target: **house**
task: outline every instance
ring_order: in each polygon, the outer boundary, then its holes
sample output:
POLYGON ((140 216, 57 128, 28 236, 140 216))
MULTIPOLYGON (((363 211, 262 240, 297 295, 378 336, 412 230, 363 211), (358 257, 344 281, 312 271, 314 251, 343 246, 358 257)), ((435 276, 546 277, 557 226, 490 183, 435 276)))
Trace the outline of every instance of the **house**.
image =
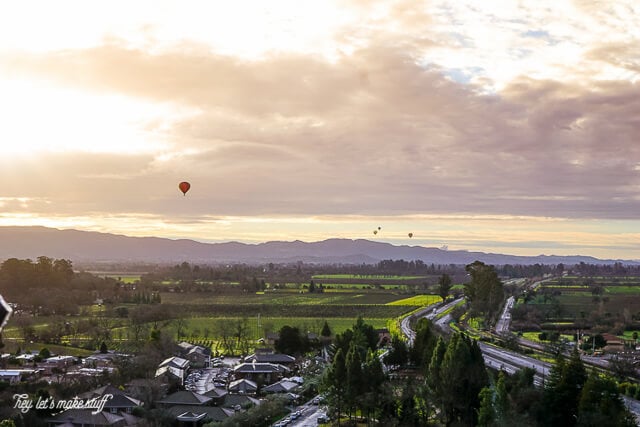
POLYGON ((219 387, 215 387, 211 389, 204 393, 204 396, 210 397, 212 399, 211 404, 215 406, 219 406, 223 405, 225 398, 228 393, 225 389, 219 387))
POLYGON ((201 426, 207 423, 216 422, 221 422, 235 414, 233 409, 211 406, 176 405, 167 409, 167 413, 173 417, 178 422, 178 426, 201 426))
POLYGON ((15 384, 25 380, 41 372, 41 370, 31 369, 0 369, 0 381, 5 381, 11 384, 15 384))
POLYGON ((248 395, 236 394, 228 394, 225 398, 224 404, 222 406, 223 408, 227 408, 235 410, 238 410, 251 407, 252 406, 256 406, 261 404, 260 400, 255 398, 248 395))
POLYGON ((158 405, 166 408, 178 405, 187 406, 202 406, 209 405, 213 398, 190 391, 178 391, 156 402, 158 405))
POLYGON ((230 383, 228 389, 229 393, 246 394, 256 394, 258 387, 256 382, 246 379, 240 379, 230 383))
POLYGON ((83 359, 82 364, 87 367, 96 368, 111 367, 116 360, 131 357, 131 355, 110 351, 106 353, 96 353, 83 359))
POLYGON ((134 408, 143 406, 143 402, 129 396, 123 391, 118 388, 111 385, 107 385, 80 395, 78 397, 84 400, 95 399, 100 399, 106 396, 111 396, 106 402, 103 410, 113 414, 124 413, 131 414, 134 408))
POLYGON ((279 332, 270 332, 266 334, 266 343, 269 345, 274 345, 277 340, 279 340, 280 336, 279 332))
POLYGON ((245 358, 245 362, 250 363, 256 362, 257 363, 273 363, 278 364, 289 367, 294 364, 296 359, 290 355, 278 353, 273 353, 273 351, 256 351, 256 353, 245 358))
MULTIPOLYGON (((200 394, 189 391, 178 391, 156 402, 158 406, 163 408, 177 421, 179 426, 200 426, 206 423, 215 422, 220 422, 233 415, 235 411, 218 406, 211 406, 214 401, 214 397, 200 394)), ((221 395, 226 396, 226 391, 221 395)))
POLYGON ((179 379, 182 385, 186 376, 186 373, 190 366, 190 361, 179 357, 172 357, 162 361, 156 371, 155 378, 164 375, 169 375, 179 379))
POLYGON ((196 367, 209 367, 211 363, 211 350, 205 347, 192 344, 184 341, 178 344, 178 345, 181 356, 191 362, 191 366, 196 367))
POLYGON ((260 382, 264 384, 271 384, 282 378, 290 369, 282 365, 271 363, 242 363, 233 368, 233 371, 236 379, 243 379, 241 378, 249 379, 256 382, 260 382))
POLYGON ((62 371, 66 371, 70 367, 75 364, 77 359, 72 356, 55 356, 45 359, 40 366, 45 370, 45 374, 49 375, 53 373, 55 369, 62 371))
POLYGON ((62 427, 74 427, 103 426, 118 427, 139 426, 143 426, 143 419, 127 414, 113 414, 105 411, 99 412, 94 414, 92 409, 70 409, 58 414, 47 420, 48 425, 51 427, 57 426, 62 427))
POLYGON ((612 353, 624 351, 624 343, 623 339, 619 338, 613 334, 605 333, 602 335, 606 342, 604 349, 604 351, 608 353, 612 353))
POLYGON ((299 383, 290 380, 284 379, 268 386, 264 387, 263 390, 266 393, 280 393, 282 394, 291 392, 295 390, 299 387, 299 383))

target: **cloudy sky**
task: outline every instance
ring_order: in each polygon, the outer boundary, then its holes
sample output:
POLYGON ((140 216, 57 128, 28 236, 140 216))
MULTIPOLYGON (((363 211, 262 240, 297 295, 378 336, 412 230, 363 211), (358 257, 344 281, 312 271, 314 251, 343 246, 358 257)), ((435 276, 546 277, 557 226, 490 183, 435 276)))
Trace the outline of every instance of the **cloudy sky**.
POLYGON ((321 240, 334 237, 361 238, 404 244, 518 254, 581 254, 609 258, 640 259, 640 5, 634 0, 449 1, 445 0, 380 2, 371 0, 301 1, 92 1, 46 1, 2 2, 0 12, 0 225, 32 225, 213 241, 321 240), (193 184, 185 197, 176 186, 183 179, 193 184))

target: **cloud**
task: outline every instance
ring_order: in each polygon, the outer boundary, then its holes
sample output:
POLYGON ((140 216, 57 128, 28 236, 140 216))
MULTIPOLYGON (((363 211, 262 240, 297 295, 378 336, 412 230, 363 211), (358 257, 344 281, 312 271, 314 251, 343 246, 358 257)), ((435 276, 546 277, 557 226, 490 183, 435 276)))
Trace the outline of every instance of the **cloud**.
POLYGON ((633 218, 640 209, 639 147, 635 143, 640 132, 640 89, 631 82, 594 82, 588 87, 572 82, 519 77, 497 94, 483 94, 476 85, 451 81, 442 68, 417 62, 413 51, 404 51, 385 43, 368 45, 332 61, 311 55, 282 54, 251 61, 215 54, 194 44, 155 54, 114 44, 47 55, 21 55, 7 62, 13 73, 28 73, 95 92, 117 93, 161 103, 172 103, 198 112, 170 122, 163 136, 173 148, 152 155, 60 157, 44 166, 13 171, 34 194, 46 194, 40 176, 56 176, 44 186, 62 195, 70 190, 84 201, 68 205, 72 209, 110 210, 131 207, 136 211, 177 212, 168 201, 175 182, 189 178, 193 183, 191 213, 215 213, 227 215, 275 214, 350 214, 471 213, 573 217, 633 218))
POLYGON ((417 214, 516 215, 574 218, 632 219, 640 210, 640 147, 636 144, 640 131, 640 87, 627 75, 638 71, 636 33, 637 8, 622 1, 610 11, 603 2, 546 3, 544 8, 515 3, 505 8, 473 2, 429 2, 418 7, 412 2, 346 1, 361 25, 339 28, 333 36, 337 54, 325 56, 310 48, 309 53, 268 51, 256 59, 224 54, 203 43, 181 40, 169 45, 142 47, 114 37, 95 47, 35 53, 6 52, 0 57, 3 73, 98 95, 114 94, 183 111, 184 115, 164 114, 142 123, 142 129, 164 141, 164 146, 140 153, 117 154, 67 153, 43 159, 23 160, 0 170, 3 181, 21 182, 19 189, 8 189, 6 196, 44 198, 52 202, 41 210, 53 212, 136 212, 183 218, 211 215, 405 215, 417 214), (187 199, 175 200, 177 182, 186 180, 193 184, 187 199), (611 33, 617 24, 629 32, 611 33), (606 33, 616 34, 604 43, 606 33))

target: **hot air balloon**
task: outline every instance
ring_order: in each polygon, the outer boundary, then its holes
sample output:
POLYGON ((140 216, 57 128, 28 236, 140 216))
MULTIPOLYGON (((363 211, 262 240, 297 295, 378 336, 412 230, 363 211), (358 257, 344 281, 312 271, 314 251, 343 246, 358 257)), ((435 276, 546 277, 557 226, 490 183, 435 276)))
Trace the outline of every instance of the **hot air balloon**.
POLYGON ((378 230, 374 230, 373 233, 375 236, 378 232, 378 230))
POLYGON ((381 230, 381 227, 379 225, 378 230, 381 230))
POLYGON ((188 192, 190 188, 190 183, 188 182, 180 182, 180 183, 178 186, 178 188, 184 193, 182 194, 186 196, 186 192, 188 192))
POLYGON ((408 232, 408 237, 411 238, 413 237, 413 233, 411 231, 409 234, 408 232))

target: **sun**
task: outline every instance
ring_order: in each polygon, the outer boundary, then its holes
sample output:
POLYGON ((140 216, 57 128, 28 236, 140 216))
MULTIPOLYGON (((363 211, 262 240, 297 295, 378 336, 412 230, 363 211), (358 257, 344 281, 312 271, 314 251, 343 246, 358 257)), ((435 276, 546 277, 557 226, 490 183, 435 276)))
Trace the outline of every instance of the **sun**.
POLYGON ((33 80, 12 79, 0 81, 0 115, 3 119, 3 124, 0 128, 1 154, 36 154, 40 152, 66 152, 75 151, 105 153, 133 153, 156 152, 166 148, 167 144, 162 134, 162 126, 171 115, 172 106, 147 103, 137 99, 116 94, 105 94, 86 92, 63 87, 57 87, 33 80))

